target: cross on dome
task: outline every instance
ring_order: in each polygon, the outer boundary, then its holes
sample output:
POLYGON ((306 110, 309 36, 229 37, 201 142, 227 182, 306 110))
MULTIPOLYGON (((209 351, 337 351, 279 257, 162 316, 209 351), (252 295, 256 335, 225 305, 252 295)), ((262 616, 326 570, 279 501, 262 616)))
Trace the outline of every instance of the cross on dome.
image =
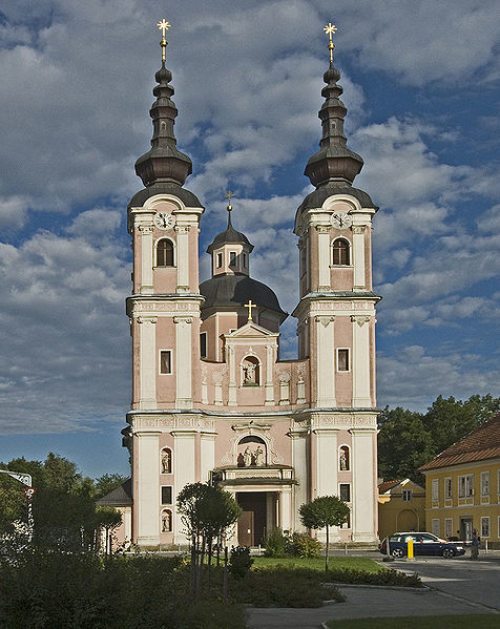
POLYGON ((247 322, 251 321, 253 320, 252 315, 252 309, 258 307, 254 304, 253 304, 251 298, 247 304, 244 304, 244 307, 248 309, 248 318, 247 322))
POLYGON ((335 47, 335 45, 333 42, 333 35, 336 33, 337 29, 336 25, 330 22, 324 27, 324 31, 329 37, 329 44, 330 64, 331 66, 333 63, 333 51, 335 47))
POLYGON ((157 26, 162 32, 162 39, 160 43, 162 50, 162 63, 164 64, 166 60, 166 48, 167 46, 166 33, 172 25, 164 18, 162 20, 157 22, 157 26))

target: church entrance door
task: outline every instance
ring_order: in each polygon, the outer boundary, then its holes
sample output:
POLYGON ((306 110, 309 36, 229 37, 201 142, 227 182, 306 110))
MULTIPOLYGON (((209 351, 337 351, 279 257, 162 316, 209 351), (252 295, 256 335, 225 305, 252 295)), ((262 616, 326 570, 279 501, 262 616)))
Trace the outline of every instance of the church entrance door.
POLYGON ((243 512, 238 521, 238 544, 245 546, 254 546, 263 545, 266 537, 267 503, 265 492, 238 492, 236 496, 237 501, 243 512))

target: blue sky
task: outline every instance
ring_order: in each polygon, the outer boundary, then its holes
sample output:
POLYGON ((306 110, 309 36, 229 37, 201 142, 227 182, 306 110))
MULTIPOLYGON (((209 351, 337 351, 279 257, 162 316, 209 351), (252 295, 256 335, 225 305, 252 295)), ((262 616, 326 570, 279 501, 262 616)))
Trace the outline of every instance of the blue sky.
MULTIPOLYGON (((368 191, 380 208, 374 223, 374 264, 376 289, 384 298, 378 309, 378 404, 424 410, 440 394, 464 399, 475 393, 499 395, 498 345, 500 240, 499 109, 500 54, 497 5, 495 0, 401 0, 397 2, 359 0, 191 1, 171 4, 134 0, 38 0, 6 0, 0 12, 0 127, 0 275, 2 282, 0 309, 0 461, 17 456, 44 458, 50 449, 75 461, 86 475, 128 470, 120 435, 130 398, 129 334, 123 303, 130 290, 130 248, 125 219, 128 199, 142 187, 132 165, 149 146, 153 77, 161 62, 156 20, 166 17, 172 24, 167 54, 179 115, 175 126, 178 143, 193 159, 193 174, 185 184, 207 205, 202 224, 202 251, 224 224, 224 191, 234 189, 234 223, 254 244, 251 275, 272 285, 289 313, 297 301, 297 250, 291 229, 295 210, 310 189, 302 170, 319 143, 322 76, 329 61, 323 25, 331 20, 337 24, 336 64, 341 70, 350 147, 364 157, 365 165, 354 185, 368 191)), ((284 353, 295 355, 294 320, 284 324, 284 353)), ((208 256, 202 253, 202 272, 206 278, 208 256)))

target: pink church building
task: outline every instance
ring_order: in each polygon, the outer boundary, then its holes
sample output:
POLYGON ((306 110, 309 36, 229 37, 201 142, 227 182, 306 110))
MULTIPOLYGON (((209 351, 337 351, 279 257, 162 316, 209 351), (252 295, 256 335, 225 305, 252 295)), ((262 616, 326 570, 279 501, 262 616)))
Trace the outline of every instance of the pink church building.
MULTIPOLYGON (((128 226, 133 245, 132 291, 126 302, 132 341, 132 401, 123 435, 131 457, 132 473, 128 500, 122 500, 125 516, 125 535, 139 546, 186 544, 186 536, 175 506, 177 495, 188 482, 213 482, 233 494, 243 510, 232 542, 256 547, 275 526, 287 531, 303 531, 299 516, 299 506, 319 496, 337 495, 349 505, 350 521, 333 532, 334 542, 372 544, 377 540, 377 505, 375 353, 375 305, 380 298, 372 291, 372 221, 377 209, 368 194, 352 185, 363 164, 362 158, 347 147, 344 127, 346 108, 341 100, 340 74, 332 62, 324 74, 323 103, 319 113, 322 129, 319 149, 308 161, 304 172, 314 188, 295 212, 294 235, 290 233, 290 248, 298 244, 299 268, 299 300, 292 315, 297 320, 298 358, 287 361, 280 358, 280 326, 287 317, 272 289, 251 276, 253 244, 232 223, 230 201, 226 230, 212 236, 210 224, 203 225, 204 205, 184 184, 192 170, 191 159, 177 148, 173 125, 178 112, 172 100, 171 74, 164 63, 156 74, 155 101, 150 111, 154 129, 150 149, 136 161, 136 171, 145 186, 129 201, 128 226), (211 278, 199 283, 199 230, 210 233, 211 278)), ((276 277, 274 286, 291 291, 276 277)))

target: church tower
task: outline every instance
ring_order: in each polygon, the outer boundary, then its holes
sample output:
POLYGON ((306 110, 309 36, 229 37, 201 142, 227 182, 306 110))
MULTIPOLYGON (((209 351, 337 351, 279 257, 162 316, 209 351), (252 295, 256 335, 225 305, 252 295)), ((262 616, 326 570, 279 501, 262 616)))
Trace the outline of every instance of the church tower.
POLYGON ((315 188, 297 209, 294 231, 299 238, 300 276, 298 280, 300 301, 293 314, 298 320, 299 356, 294 360, 282 360, 279 351, 280 326, 287 317, 273 289, 251 276, 253 244, 237 227, 229 192, 226 229, 212 237, 207 253, 211 258, 211 278, 199 284, 198 239, 204 208, 195 195, 183 186, 193 167, 189 157, 177 149, 174 126, 177 110, 172 100, 171 72, 166 68, 166 31, 170 25, 164 20, 157 25, 163 31, 161 69, 156 73, 155 100, 150 111, 154 129, 150 149, 136 161, 136 171, 145 186, 129 201, 128 225, 133 247, 132 293, 126 301, 132 340, 132 402, 123 435, 132 460, 132 541, 143 546, 186 544, 185 532, 175 506, 178 494, 187 483, 211 482, 230 492, 243 509, 232 544, 259 546, 274 527, 290 532, 304 530, 299 518, 300 505, 319 496, 337 495, 350 506, 351 520, 333 532, 333 541, 374 544, 377 530, 376 495, 375 305, 379 298, 373 291, 371 272, 371 221, 377 209, 367 194, 352 185, 363 164, 361 157, 348 148, 343 128, 346 109, 340 98, 339 73, 333 64, 333 24, 325 28, 330 37, 330 65, 325 74, 324 102, 319 114, 323 130, 319 151, 309 159, 305 172, 315 188))
POLYGON ((307 196, 297 210, 294 230, 299 238, 299 267, 300 301, 293 314, 298 320, 299 358, 308 358, 311 376, 309 409, 303 416, 307 416, 311 433, 311 451, 315 464, 311 470, 311 497, 336 494, 352 504, 352 520, 351 525, 353 542, 374 540, 376 529, 376 448, 375 305, 380 298, 373 292, 371 252, 372 219, 377 209, 367 193, 351 185, 364 164, 362 158, 348 147, 344 131, 345 106, 341 99, 340 73, 333 63, 333 34, 337 28, 329 23, 324 29, 329 36, 330 64, 324 75, 323 104, 319 112, 322 128, 320 148, 308 161, 305 172, 316 189, 307 196), (338 457, 330 456, 338 451, 338 457))

